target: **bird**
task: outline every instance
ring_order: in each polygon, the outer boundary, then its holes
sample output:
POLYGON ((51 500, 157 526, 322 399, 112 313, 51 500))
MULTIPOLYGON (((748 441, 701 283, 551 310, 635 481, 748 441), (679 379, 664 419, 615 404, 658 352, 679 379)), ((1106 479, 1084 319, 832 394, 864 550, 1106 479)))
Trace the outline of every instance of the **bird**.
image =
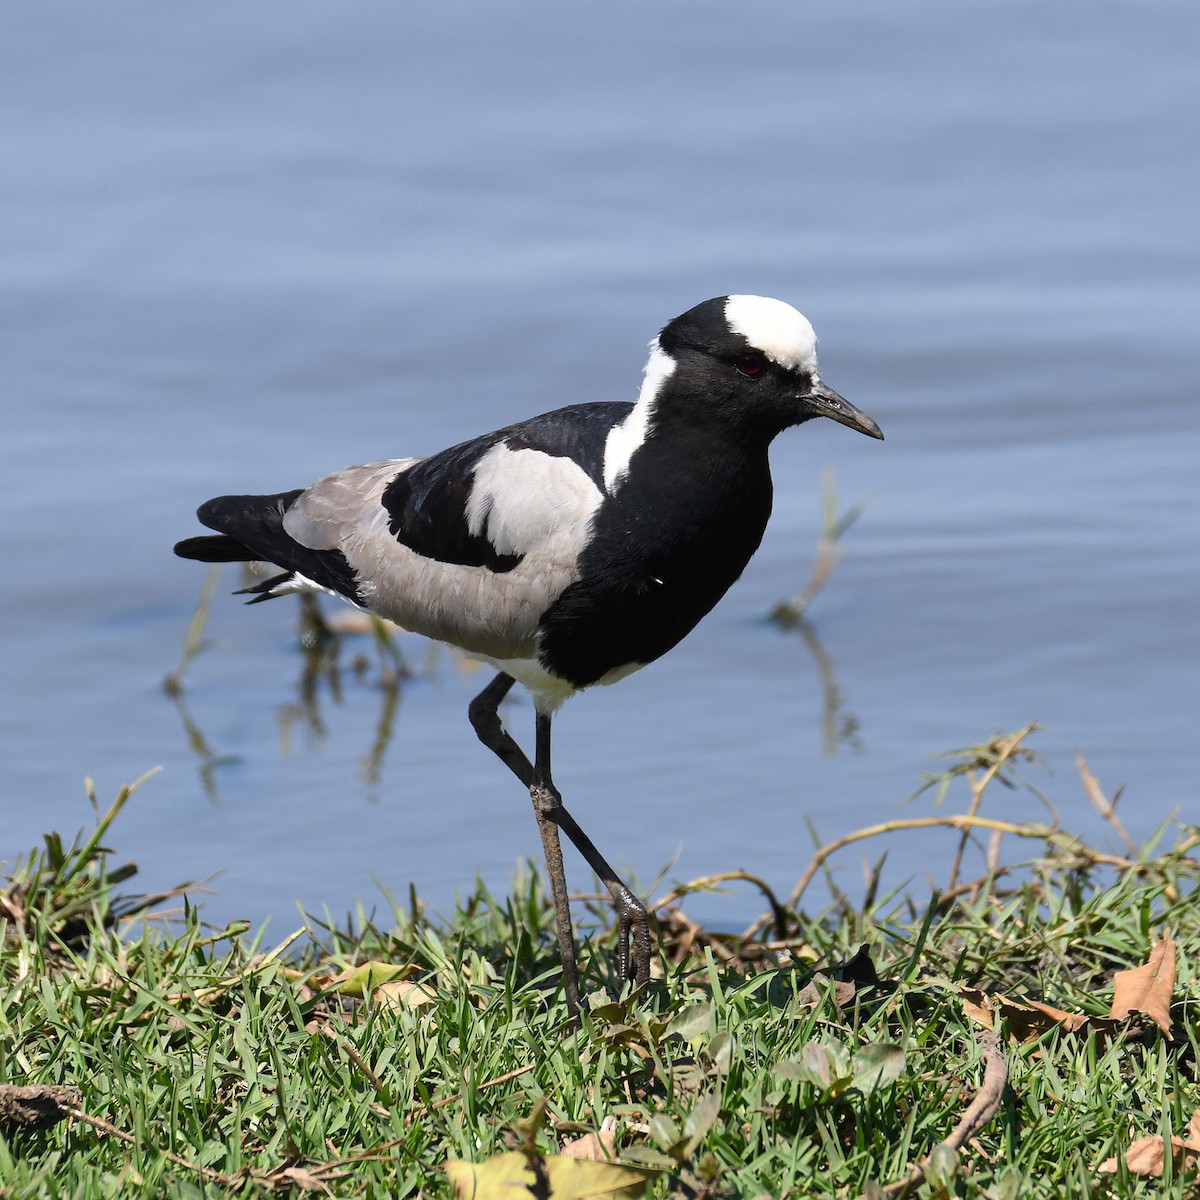
POLYGON ((637 401, 576 402, 424 456, 396 458, 335 471, 302 488, 272 494, 219 496, 200 506, 197 519, 216 534, 188 537, 173 548, 180 557, 207 562, 262 561, 280 572, 239 592, 255 603, 299 591, 326 591, 407 629, 457 647, 498 672, 468 706, 474 733, 529 791, 542 842, 553 901, 564 998, 571 1015, 579 1012, 580 987, 559 833, 565 833, 610 892, 617 919, 617 973, 623 984, 646 985, 653 949, 648 912, 569 813, 551 775, 551 723, 564 702, 582 689, 614 683, 671 651, 739 578, 763 538, 773 502, 768 446, 783 430, 823 416, 872 438, 884 438, 877 423, 822 381, 818 371, 817 340, 810 321, 788 302, 761 296, 736 294, 708 299, 668 322, 651 342, 637 401), (500 720, 499 705, 517 682, 533 697, 534 749, 532 761, 500 720))

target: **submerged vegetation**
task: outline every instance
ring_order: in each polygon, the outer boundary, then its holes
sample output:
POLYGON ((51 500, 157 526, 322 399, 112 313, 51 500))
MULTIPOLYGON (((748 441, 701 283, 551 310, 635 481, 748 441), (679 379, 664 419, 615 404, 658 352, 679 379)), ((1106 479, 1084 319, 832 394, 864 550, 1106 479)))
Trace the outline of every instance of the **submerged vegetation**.
POLYGON ((617 993, 605 908, 587 901, 583 965, 589 1001, 579 1027, 570 1022, 560 990, 551 909, 532 871, 499 896, 477 885, 447 918, 429 919, 414 895, 379 924, 360 913, 342 924, 313 919, 274 946, 244 926, 210 929, 185 896, 118 897, 134 873, 108 850, 130 788, 69 847, 56 835, 11 865, 0 893, 0 1197, 239 1196, 282 1190, 344 1196, 709 1196, 1194 1196, 1200 1147, 1196 951, 1200 943, 1200 832, 1166 827, 1152 846, 1135 847, 1085 763, 1084 780, 1122 849, 1104 852, 1052 825, 1018 825, 988 816, 988 797, 998 784, 1019 784, 1030 729, 958 752, 929 784, 960 810, 884 825, 821 848, 786 899, 744 872, 678 886, 657 901, 656 978, 638 995, 617 993), (934 894, 839 896, 823 912, 806 911, 810 883, 847 845, 901 828, 933 824, 948 830, 950 873, 934 894), (738 880, 763 892, 765 915, 742 932, 712 931, 686 916, 688 894, 738 880))

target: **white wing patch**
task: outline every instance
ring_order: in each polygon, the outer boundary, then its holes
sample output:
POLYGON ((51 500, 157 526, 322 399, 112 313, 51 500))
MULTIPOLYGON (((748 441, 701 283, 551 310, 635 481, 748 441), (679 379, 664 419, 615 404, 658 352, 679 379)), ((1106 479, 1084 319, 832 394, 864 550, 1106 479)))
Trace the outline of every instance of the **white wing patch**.
POLYGON ((511 449, 502 441, 486 453, 475 466, 473 487, 466 508, 467 525, 473 536, 485 535, 500 555, 539 553, 548 543, 557 539, 582 549, 588 534, 590 521, 603 496, 589 476, 569 458, 527 448, 511 449))
POLYGON ((817 338, 807 318, 792 306, 773 298, 747 295, 731 295, 726 300, 725 316, 730 329, 744 337, 750 345, 762 352, 779 365, 790 370, 802 370, 817 380, 817 338))
POLYGON ((637 403, 625 421, 611 429, 606 439, 604 459, 604 479, 606 490, 611 494, 628 473, 633 453, 643 444, 648 434, 656 400, 663 386, 676 369, 677 361, 661 348, 656 337, 650 344, 650 354, 644 372, 644 378, 637 403))

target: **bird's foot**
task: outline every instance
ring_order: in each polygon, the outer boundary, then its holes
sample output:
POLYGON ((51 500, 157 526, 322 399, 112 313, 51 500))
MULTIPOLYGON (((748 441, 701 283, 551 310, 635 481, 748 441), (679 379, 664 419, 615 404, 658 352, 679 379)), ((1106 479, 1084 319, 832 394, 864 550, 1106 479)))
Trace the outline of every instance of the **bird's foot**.
POLYGON ((638 898, 623 883, 609 888, 618 917, 618 973, 621 980, 632 982, 636 988, 644 986, 649 980, 652 943, 648 911, 638 898))

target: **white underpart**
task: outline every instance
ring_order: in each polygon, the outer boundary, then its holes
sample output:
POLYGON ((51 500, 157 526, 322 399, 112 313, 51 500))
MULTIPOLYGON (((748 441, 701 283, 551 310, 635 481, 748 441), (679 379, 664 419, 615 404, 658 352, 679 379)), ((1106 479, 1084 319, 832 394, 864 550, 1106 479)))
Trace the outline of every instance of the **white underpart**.
POLYGON ((486 535, 499 553, 524 555, 514 568, 506 572, 430 559, 399 543, 388 527, 388 513, 380 501, 389 482, 419 460, 405 459, 350 468, 323 478, 303 493, 283 517, 287 534, 313 549, 340 550, 355 573, 363 607, 406 628, 451 644, 510 673, 532 692, 540 709, 551 712, 577 689, 547 673, 538 665, 536 636, 539 617, 577 577, 577 562, 603 495, 587 474, 571 460, 528 449, 511 450, 501 442, 478 461, 465 517, 472 531, 486 535))
MULTIPOLYGON (((535 708, 546 715, 553 715, 563 703, 580 690, 571 683, 547 672, 536 658, 507 659, 481 655, 487 661, 514 678, 526 688, 533 697, 535 708)), ((598 687, 611 685, 639 670, 646 664, 630 663, 612 669, 588 687, 598 687)))
POLYGON ((656 337, 650 344, 650 351, 638 400, 626 420, 609 431, 605 444, 604 463, 604 479, 606 490, 611 494, 628 472, 632 455, 646 441, 656 400, 663 386, 676 369, 677 361, 661 348, 656 337))
POLYGON ((734 295, 727 298, 725 309, 726 321, 731 329, 745 338, 749 344, 786 369, 803 371, 817 381, 817 339, 808 319, 792 306, 773 298, 747 295, 734 295))
POLYGON ((290 578, 273 585, 270 592, 272 597, 290 594, 324 594, 346 602, 347 597, 341 593, 318 583, 299 573, 293 572, 290 578))

